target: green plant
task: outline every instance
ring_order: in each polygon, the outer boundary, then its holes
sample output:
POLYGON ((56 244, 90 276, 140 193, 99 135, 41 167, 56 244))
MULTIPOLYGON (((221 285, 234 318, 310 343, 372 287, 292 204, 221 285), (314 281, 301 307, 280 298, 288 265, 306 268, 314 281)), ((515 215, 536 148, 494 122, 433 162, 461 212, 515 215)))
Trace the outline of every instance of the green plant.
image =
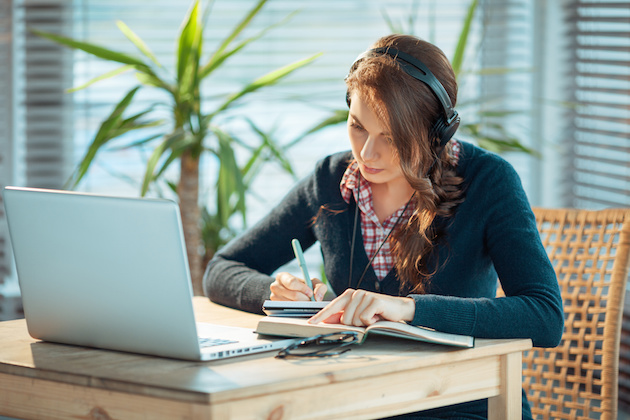
POLYGON ((258 147, 246 148, 251 154, 245 166, 241 167, 236 163, 235 148, 244 145, 216 124, 217 118, 240 99, 264 87, 272 85, 315 59, 317 54, 275 70, 254 80, 238 91, 227 96, 211 111, 204 111, 202 104, 202 83, 228 59, 262 36, 278 24, 268 26, 253 36, 243 39, 239 38, 268 0, 260 0, 244 17, 213 53, 206 55, 203 50, 203 36, 210 8, 203 13, 200 1, 194 0, 184 21, 177 39, 174 76, 170 76, 165 67, 159 62, 146 43, 122 22, 118 21, 118 27, 140 52, 140 56, 129 55, 100 46, 37 30, 33 32, 52 41, 106 60, 124 64, 120 68, 102 75, 77 88, 80 89, 107 78, 113 77, 127 71, 134 71, 140 85, 133 88, 127 93, 101 125, 83 158, 72 175, 68 185, 73 188, 81 182, 99 152, 112 141, 132 131, 143 130, 149 136, 125 146, 151 148, 141 186, 141 195, 145 195, 156 181, 166 182, 177 192, 193 284, 193 292, 197 295, 202 294, 201 281, 203 273, 202 256, 199 250, 201 246, 201 219, 212 225, 205 229, 217 234, 228 225, 232 215, 239 212, 245 217, 245 195, 256 167, 264 159, 274 159, 284 165, 286 161, 281 150, 269 139, 264 139, 258 147), (214 155, 220 163, 218 167, 217 196, 218 203, 216 215, 200 209, 199 202, 200 157, 206 153, 214 155), (141 111, 129 116, 125 115, 140 88, 156 89, 166 94, 170 117, 166 119, 160 118, 157 110, 165 103, 156 101, 141 111), (175 162, 179 162, 179 180, 173 183, 165 179, 165 171, 175 162))

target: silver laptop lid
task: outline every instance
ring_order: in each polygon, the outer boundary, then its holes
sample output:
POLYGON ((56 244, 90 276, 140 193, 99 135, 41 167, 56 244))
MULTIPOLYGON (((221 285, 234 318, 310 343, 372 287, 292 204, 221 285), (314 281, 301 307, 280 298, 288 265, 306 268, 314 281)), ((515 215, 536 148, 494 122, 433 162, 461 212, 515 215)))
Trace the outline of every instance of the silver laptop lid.
POLYGON ((7 187, 3 194, 28 329, 32 337, 49 341, 195 360, 201 359, 194 316, 189 271, 178 206, 170 200, 112 197, 47 190, 7 187))

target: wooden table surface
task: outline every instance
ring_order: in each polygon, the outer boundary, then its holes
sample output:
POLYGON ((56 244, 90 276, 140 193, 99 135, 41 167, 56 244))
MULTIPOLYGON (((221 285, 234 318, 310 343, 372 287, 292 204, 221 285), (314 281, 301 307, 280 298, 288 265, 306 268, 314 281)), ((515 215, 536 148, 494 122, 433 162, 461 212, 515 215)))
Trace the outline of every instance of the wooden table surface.
MULTIPOLYGON (((0 322, 0 415, 22 418, 132 419, 136 418, 167 419, 177 418, 214 419, 374 418, 490 397, 490 419, 502 420, 521 417, 521 352, 531 347, 531 340, 476 340, 475 349, 461 349, 391 338, 371 337, 362 345, 341 356, 321 359, 275 359, 272 352, 208 362, 191 362, 36 341, 29 336, 24 320, 0 322)), ((201 297, 195 297, 194 302, 198 321, 254 328, 260 317, 216 305, 201 297)))

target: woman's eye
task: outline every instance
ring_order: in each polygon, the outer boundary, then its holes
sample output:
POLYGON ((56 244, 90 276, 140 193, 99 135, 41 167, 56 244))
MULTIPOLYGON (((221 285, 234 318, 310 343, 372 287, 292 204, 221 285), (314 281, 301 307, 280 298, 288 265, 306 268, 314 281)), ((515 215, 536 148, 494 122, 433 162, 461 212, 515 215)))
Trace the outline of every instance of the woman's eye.
POLYGON ((355 123, 352 123, 351 126, 352 128, 360 131, 364 131, 364 128, 361 126, 355 123))

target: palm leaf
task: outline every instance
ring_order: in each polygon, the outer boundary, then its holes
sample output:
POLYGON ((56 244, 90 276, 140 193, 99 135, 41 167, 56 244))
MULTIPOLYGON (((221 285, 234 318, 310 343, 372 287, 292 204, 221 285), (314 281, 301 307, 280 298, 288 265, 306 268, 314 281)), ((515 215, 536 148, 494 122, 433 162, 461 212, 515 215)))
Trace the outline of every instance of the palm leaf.
POLYGON ((142 61, 132 56, 105 48, 94 44, 73 40, 73 39, 58 35, 37 30, 30 30, 35 34, 71 48, 80 50, 100 58, 110 61, 118 62, 124 64, 134 65, 146 68, 146 64, 142 61))
POLYGON ((230 139, 222 134, 218 135, 219 145, 219 156, 220 163, 219 174, 217 182, 217 215, 223 226, 227 225, 229 219, 236 210, 242 214, 244 223, 246 219, 245 195, 246 189, 243 183, 242 174, 235 158, 234 151, 230 144, 230 139), (232 206, 232 198, 235 194, 236 198, 236 203, 232 206))
POLYGON ((220 54, 215 53, 206 65, 201 68, 199 78, 202 79, 206 77, 226 60, 233 55, 237 53, 252 42, 256 41, 266 34, 270 30, 285 23, 293 17, 298 11, 297 11, 290 14, 282 20, 265 28, 257 34, 242 41, 235 47, 229 51, 223 52, 220 54))
MULTIPOLYGON (((190 74, 193 70, 190 65, 195 63, 198 68, 198 51, 202 34, 202 27, 199 16, 199 10, 200 4, 198 0, 194 2, 190 11, 186 22, 180 34, 178 42, 177 69, 177 78, 181 83, 186 78, 190 78, 190 74)), ((180 88, 180 91, 187 91, 187 88, 180 88)), ((194 72, 197 72, 195 67, 194 72)))
POLYGON ((523 145, 518 139, 512 138, 504 139, 506 138, 498 138, 490 136, 481 136, 476 138, 479 145, 481 147, 499 154, 512 151, 516 151, 526 153, 538 157, 541 155, 535 150, 523 145))
POLYGON ((185 133, 178 131, 165 136, 164 141, 159 144, 152 152, 147 162, 141 188, 141 195, 144 196, 148 191, 150 184, 155 178, 154 173, 159 162, 163 155, 177 143, 185 139, 185 133))
POLYGON ((468 39, 474 15, 478 5, 478 0, 472 0, 469 6, 464 22, 462 30, 460 34, 454 55, 451 62, 455 75, 458 76, 461 71, 468 39))
POLYGON ((346 108, 345 110, 337 110, 333 111, 333 114, 314 126, 286 145, 285 148, 289 148, 293 146, 301 141, 307 136, 323 129, 327 127, 336 125, 341 123, 347 121, 349 112, 346 108))
POLYGON ((162 66, 157 59, 150 49, 143 40, 132 31, 125 23, 121 21, 117 21, 117 26, 121 31, 138 49, 141 52, 154 63, 159 67, 163 67, 162 66))
POLYGON ((120 128, 120 123, 122 115, 129 105, 140 87, 135 87, 125 95, 121 101, 114 107, 114 109, 101 125, 88 149, 86 153, 66 184, 74 189, 85 175, 100 149, 109 141, 118 136, 113 134, 120 128))
POLYGON ((127 144, 115 147, 112 147, 110 150, 116 151, 121 150, 127 150, 133 148, 139 148, 147 144, 156 139, 164 136, 164 133, 159 133, 150 136, 146 138, 127 144))
POLYGON ((103 74, 92 79, 80 86, 69 89, 67 92, 70 93, 78 91, 84 89, 97 82, 111 78, 128 71, 133 69, 136 67, 133 65, 125 65, 109 72, 103 74))
POLYGON ((256 79, 245 87, 240 91, 230 96, 215 112, 208 116, 208 120, 212 118, 213 116, 229 107, 233 102, 245 95, 255 91, 263 87, 270 86, 276 83, 296 70, 308 64, 323 54, 319 53, 304 59, 300 60, 273 71, 256 79))
POLYGON ((250 23, 253 19, 259 12, 267 1, 268 0, 260 0, 245 16, 242 20, 233 30, 223 41, 215 51, 204 68, 224 54, 224 52, 228 47, 238 36, 250 23))
POLYGON ((281 147, 276 144, 276 143, 270 135, 264 132, 250 119, 246 119, 252 129, 260 136, 264 146, 270 151, 272 155, 285 171, 295 177, 295 173, 289 160, 284 154, 281 147))
POLYGON ((147 73, 147 72, 138 71, 134 74, 139 82, 146 86, 155 87, 163 89, 172 94, 174 91, 173 87, 163 80, 158 77, 152 72, 147 73))
POLYGON ((164 162, 161 167, 154 176, 154 180, 162 176, 162 175, 171 164, 181 157, 183 153, 190 149, 194 142, 190 137, 185 137, 172 143, 170 147, 171 153, 164 162))
POLYGON ((254 149, 246 165, 242 167, 241 171, 243 176, 243 181, 245 185, 248 189, 254 179, 262 166, 263 160, 261 157, 263 151, 267 146, 263 143, 254 149))

